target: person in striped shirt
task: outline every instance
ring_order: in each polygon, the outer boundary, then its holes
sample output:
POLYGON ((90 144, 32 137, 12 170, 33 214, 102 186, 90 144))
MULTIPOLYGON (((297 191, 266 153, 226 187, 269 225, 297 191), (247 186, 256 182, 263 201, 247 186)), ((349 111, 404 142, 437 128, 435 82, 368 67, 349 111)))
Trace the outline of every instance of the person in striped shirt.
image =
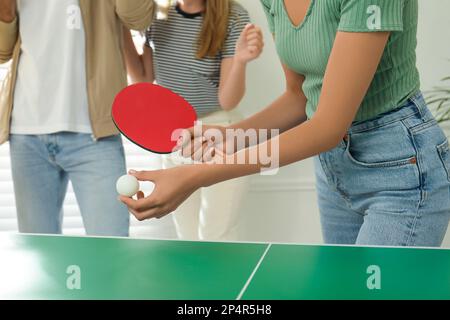
MULTIPOLYGON (((183 97, 194 107, 202 123, 216 125, 228 125, 238 120, 240 115, 234 110, 245 95, 246 69, 247 64, 259 56, 264 48, 261 30, 250 23, 248 12, 239 4, 230 0, 185 0, 160 6, 159 19, 155 20, 146 33, 146 40, 142 56, 138 54, 129 30, 125 30, 125 53, 128 70, 133 82, 154 82, 171 90, 183 97)), ((238 238, 237 229, 240 203, 245 194, 248 183, 247 178, 241 178, 197 191, 190 199, 177 209, 174 219, 179 238, 193 240, 234 240, 238 238)), ((172 156, 163 156, 163 168, 172 168, 180 163, 172 156)))

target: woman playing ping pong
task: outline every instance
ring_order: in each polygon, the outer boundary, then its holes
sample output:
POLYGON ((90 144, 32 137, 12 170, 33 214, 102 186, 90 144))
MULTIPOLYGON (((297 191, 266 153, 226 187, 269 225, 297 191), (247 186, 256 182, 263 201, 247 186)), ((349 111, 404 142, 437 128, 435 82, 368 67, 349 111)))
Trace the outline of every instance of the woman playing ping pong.
MULTIPOLYGON (((440 246, 446 232, 450 216, 450 154, 448 141, 427 107, 420 92, 419 74, 416 65, 416 54, 418 14, 418 0, 261 0, 266 13, 286 75, 286 91, 265 110, 228 128, 280 129, 280 135, 224 156, 229 161, 235 160, 235 154, 244 155, 247 164, 199 164, 167 170, 134 173, 138 179, 154 181, 157 189, 146 199, 141 193, 137 200, 121 198, 139 220, 163 216, 173 210, 199 188, 229 179, 257 173, 263 166, 261 161, 253 165, 249 160, 262 148, 266 149, 279 140, 279 162, 283 166, 315 156, 318 198, 324 239, 329 244, 382 245, 399 246, 440 246)), ((192 148, 183 148, 186 155, 192 155, 192 148)))
MULTIPOLYGON (((188 101, 195 109, 201 121, 206 124, 222 125, 226 126, 240 119, 237 113, 232 111, 240 102, 245 92, 246 65, 260 55, 263 45, 261 30, 250 24, 248 13, 243 7, 230 0, 211 1, 201 0, 184 0, 170 4, 169 0, 166 7, 160 7, 162 18, 155 21, 147 32, 143 55, 138 55, 129 31, 125 30, 125 49, 128 71, 135 82, 154 82, 177 93, 188 101)), ((173 216, 179 238, 194 240, 229 240, 236 239, 239 205, 247 187, 248 180, 244 178, 226 182, 200 190, 181 206, 173 216)), ((163 167, 167 169, 177 166, 180 161, 172 156, 163 156, 163 167)))

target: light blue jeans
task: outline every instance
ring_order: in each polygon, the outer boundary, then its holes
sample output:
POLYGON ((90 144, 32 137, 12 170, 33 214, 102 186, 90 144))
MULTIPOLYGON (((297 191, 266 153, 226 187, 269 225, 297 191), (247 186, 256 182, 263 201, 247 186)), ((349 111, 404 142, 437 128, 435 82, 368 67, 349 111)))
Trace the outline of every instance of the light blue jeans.
POLYGON ((427 107, 421 94, 416 94, 402 107, 373 120, 353 124, 346 137, 337 148, 322 154, 315 159, 318 197, 324 241, 329 244, 345 244, 395 246, 421 246, 432 247, 441 245, 449 223, 450 215, 450 154, 448 140, 427 107))
POLYGON ((23 233, 58 234, 62 232, 63 212, 62 208, 69 180, 71 180, 80 209, 87 235, 99 236, 129 236, 129 215, 127 209, 117 201, 115 186, 117 179, 126 172, 124 152, 121 136, 114 136, 96 141, 88 134, 66 133, 58 133, 47 135, 10 135, 10 147, 13 179, 18 217, 19 231, 23 233))

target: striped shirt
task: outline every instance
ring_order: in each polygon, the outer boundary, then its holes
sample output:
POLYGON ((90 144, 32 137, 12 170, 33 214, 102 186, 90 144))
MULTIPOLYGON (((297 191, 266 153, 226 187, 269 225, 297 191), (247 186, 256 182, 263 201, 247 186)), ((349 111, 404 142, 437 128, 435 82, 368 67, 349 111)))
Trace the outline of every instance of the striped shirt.
POLYGON ((173 91, 187 100, 196 110, 200 117, 216 111, 221 110, 218 97, 218 91, 220 80, 221 60, 234 56, 236 43, 242 31, 250 21, 248 13, 240 4, 232 2, 227 37, 222 50, 214 57, 196 58, 197 48, 197 42, 202 28, 203 20, 203 14, 189 14, 184 12, 177 6, 170 7, 167 20, 156 20, 148 30, 146 36, 146 45, 153 49, 153 58, 156 83, 173 91))

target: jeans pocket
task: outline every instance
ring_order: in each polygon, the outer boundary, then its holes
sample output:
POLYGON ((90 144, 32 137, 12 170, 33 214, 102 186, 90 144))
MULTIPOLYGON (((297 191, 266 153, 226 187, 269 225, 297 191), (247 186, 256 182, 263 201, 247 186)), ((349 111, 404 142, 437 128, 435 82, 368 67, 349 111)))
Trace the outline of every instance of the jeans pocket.
POLYGON ((448 140, 445 141, 445 142, 437 146, 437 150, 440 158, 444 167, 445 171, 446 172, 448 181, 450 182, 450 149, 448 140))
POLYGON ((416 164, 417 160, 417 153, 406 127, 399 120, 399 122, 367 131, 358 133, 350 134, 347 141, 346 152, 347 157, 354 165, 367 168, 377 168, 396 167, 416 164))

